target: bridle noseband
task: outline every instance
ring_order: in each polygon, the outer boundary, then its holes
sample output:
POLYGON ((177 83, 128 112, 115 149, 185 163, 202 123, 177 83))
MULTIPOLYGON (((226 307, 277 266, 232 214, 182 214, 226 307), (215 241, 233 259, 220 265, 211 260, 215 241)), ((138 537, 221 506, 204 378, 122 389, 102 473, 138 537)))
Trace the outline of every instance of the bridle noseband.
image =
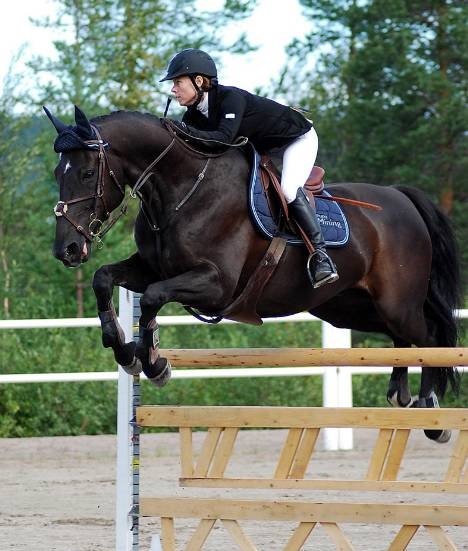
POLYGON ((89 148, 98 150, 98 173, 95 192, 91 194, 67 201, 58 201, 54 208, 55 217, 64 217, 80 233, 90 242, 97 238, 99 240, 103 237, 121 216, 125 214, 126 210, 126 203, 122 208, 120 213, 103 228, 104 222, 109 219, 111 213, 106 203, 104 195, 104 175, 106 167, 109 175, 112 181, 124 197, 125 193, 124 187, 120 184, 111 167, 105 150, 108 144, 103 141, 96 126, 92 126, 96 136, 96 140, 88 140, 84 142, 89 148), (68 213, 68 209, 69 205, 76 204, 90 199, 94 199, 94 209, 90 216, 91 220, 87 229, 75 221, 68 213), (96 217, 97 205, 100 200, 104 208, 104 221, 101 220, 96 217))

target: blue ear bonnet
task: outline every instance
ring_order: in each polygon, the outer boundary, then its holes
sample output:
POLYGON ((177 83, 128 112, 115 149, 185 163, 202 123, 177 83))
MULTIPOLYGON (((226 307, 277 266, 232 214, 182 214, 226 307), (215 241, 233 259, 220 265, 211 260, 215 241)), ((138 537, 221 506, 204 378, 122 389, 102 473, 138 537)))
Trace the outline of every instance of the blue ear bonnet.
MULTIPOLYGON (((57 131, 58 135, 54 143, 54 150, 58 153, 80 149, 100 149, 97 143, 90 144, 85 142, 99 139, 94 128, 89 121, 84 113, 75 105, 75 118, 76 126, 67 125, 56 117, 44 106, 43 108, 47 116, 51 121, 57 131)), ((102 146, 108 147, 107 142, 102 146)))
MULTIPOLYGON (((69 151, 79 149, 93 149, 97 148, 97 144, 86 144, 84 139, 82 139, 78 133, 77 127, 70 126, 60 132, 55 140, 54 145, 54 149, 57 153, 69 151)), ((97 138, 93 131, 93 136, 85 138, 88 140, 91 139, 97 139, 97 138)))

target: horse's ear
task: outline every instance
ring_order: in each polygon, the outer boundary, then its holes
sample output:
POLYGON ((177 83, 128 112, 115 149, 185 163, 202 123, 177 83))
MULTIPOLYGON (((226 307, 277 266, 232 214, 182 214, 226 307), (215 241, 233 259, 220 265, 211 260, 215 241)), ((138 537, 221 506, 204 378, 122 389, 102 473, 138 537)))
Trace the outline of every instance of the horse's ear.
POLYGON ((93 139, 96 137, 94 132, 88 119, 84 113, 79 107, 75 105, 75 120, 77 128, 77 133, 84 139, 93 139))
POLYGON ((53 115, 51 113, 47 108, 47 107, 43 106, 43 109, 47 116, 50 120, 59 134, 68 127, 68 126, 53 115))

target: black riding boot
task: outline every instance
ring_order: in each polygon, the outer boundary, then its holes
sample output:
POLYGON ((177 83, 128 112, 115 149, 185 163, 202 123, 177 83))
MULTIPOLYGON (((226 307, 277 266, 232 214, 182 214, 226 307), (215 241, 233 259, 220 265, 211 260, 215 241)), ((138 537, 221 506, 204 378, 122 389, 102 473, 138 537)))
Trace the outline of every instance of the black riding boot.
POLYGON ((305 194, 303 188, 299 188, 297 192, 296 199, 288 204, 293 219, 298 223, 316 249, 309 257, 307 265, 308 270, 308 274, 314 288, 317 288, 327 283, 331 283, 335 281, 339 278, 336 268, 333 262, 326 252, 325 243, 315 210, 305 194))

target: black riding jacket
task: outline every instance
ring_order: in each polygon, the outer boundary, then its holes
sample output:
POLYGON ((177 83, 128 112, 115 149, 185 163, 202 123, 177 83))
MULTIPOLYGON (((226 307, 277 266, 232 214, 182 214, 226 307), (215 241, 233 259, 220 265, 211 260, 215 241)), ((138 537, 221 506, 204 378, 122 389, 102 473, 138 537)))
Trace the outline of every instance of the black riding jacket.
MULTIPOLYGON (((190 135, 205 140, 215 140, 227 143, 233 143, 235 139, 241 136, 247 137, 261 155, 272 149, 285 146, 310 130, 312 123, 305 118, 300 112, 269 99, 258 96, 238 88, 218 85, 208 92, 208 118, 204 115, 194 106, 189 106, 182 120, 187 126, 187 130, 190 135)), ((217 143, 203 142, 208 147, 220 147, 217 143)))

